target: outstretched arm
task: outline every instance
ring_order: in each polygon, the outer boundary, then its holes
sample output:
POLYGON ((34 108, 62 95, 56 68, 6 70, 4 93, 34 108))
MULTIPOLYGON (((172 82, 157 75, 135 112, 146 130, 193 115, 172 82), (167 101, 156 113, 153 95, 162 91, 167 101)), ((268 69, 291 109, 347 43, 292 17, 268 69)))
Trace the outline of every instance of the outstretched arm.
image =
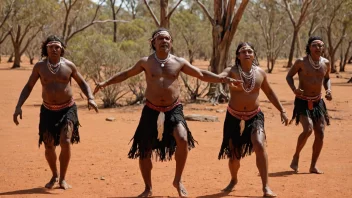
POLYGON ((326 93, 325 98, 330 101, 332 100, 331 89, 331 83, 329 75, 330 71, 330 64, 328 60, 326 60, 327 71, 324 77, 323 85, 326 91, 326 93))
POLYGON ((88 109, 92 108, 91 107, 97 112, 98 112, 98 108, 97 105, 94 100, 94 97, 88 84, 84 79, 82 75, 78 72, 76 67, 73 63, 69 63, 70 66, 72 70, 72 77, 77 83, 82 91, 88 99, 88 109))
POLYGON ((120 83, 121 82, 142 72, 144 70, 143 67, 143 63, 147 60, 141 59, 132 67, 124 71, 118 73, 113 76, 107 80, 103 82, 97 83, 93 94, 96 94, 100 89, 112 84, 120 83))
POLYGON ((300 65, 302 60, 298 59, 290 69, 287 74, 286 79, 287 82, 291 89, 295 94, 299 95, 303 94, 303 90, 299 89, 296 88, 294 84, 293 76, 297 74, 300 68, 300 65))
POLYGON ((278 98, 269 84, 265 72, 260 72, 264 75, 264 79, 261 88, 271 103, 280 111, 281 115, 281 120, 283 124, 284 122, 286 126, 288 123, 288 119, 286 115, 286 111, 285 110, 281 104, 278 98))
POLYGON ((241 81, 233 79, 229 77, 228 76, 231 68, 226 68, 222 73, 218 74, 216 74, 206 70, 202 70, 192 65, 187 61, 183 59, 184 63, 184 64, 182 68, 182 72, 183 72, 188 75, 195 77, 201 80, 206 82, 217 83, 228 83, 239 84, 242 82, 241 81))
POLYGON ((21 108, 24 103, 29 96, 32 90, 40 76, 39 75, 39 66, 41 66, 37 63, 33 68, 33 69, 28 81, 22 90, 16 106, 15 111, 13 115, 13 120, 16 125, 20 124, 19 123, 18 121, 18 117, 19 115, 21 120, 22 118, 22 112, 21 108))

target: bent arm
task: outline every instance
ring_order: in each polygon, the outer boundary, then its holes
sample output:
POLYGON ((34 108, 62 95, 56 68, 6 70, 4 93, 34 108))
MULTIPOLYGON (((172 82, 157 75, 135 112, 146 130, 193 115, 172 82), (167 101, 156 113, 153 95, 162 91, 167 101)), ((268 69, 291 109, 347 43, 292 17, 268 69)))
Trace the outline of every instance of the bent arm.
POLYGON ((16 106, 16 108, 21 108, 22 106, 29 96, 32 90, 40 76, 39 75, 39 64, 37 63, 33 68, 33 69, 28 81, 22 90, 16 106))
POLYGON ((299 65, 300 65, 299 60, 297 60, 287 73, 286 80, 292 91, 295 92, 296 88, 294 83, 293 76, 297 74, 300 68, 299 65))
POLYGON ((331 93, 331 83, 329 75, 330 73, 330 64, 327 60, 326 65, 327 67, 327 71, 324 77, 323 85, 326 91, 330 91, 331 93))
POLYGON ((78 72, 76 66, 72 63, 71 67, 72 69, 72 77, 77 83, 84 94, 88 99, 89 100, 93 100, 94 98, 94 97, 88 84, 84 79, 82 75, 78 72))
POLYGON ((285 111, 283 107, 278 98, 269 84, 267 78, 266 74, 264 72, 264 79, 261 88, 269 100, 276 108, 277 109, 282 113, 286 112, 285 111))

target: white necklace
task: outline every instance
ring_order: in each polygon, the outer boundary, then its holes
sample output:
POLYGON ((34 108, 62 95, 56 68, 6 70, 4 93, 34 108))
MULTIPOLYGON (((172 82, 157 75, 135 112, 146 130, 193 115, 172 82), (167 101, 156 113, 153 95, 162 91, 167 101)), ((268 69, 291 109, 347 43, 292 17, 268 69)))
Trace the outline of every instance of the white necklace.
POLYGON ((317 70, 320 69, 320 68, 322 64, 321 63, 322 59, 320 56, 318 61, 314 61, 311 56, 312 55, 308 55, 308 59, 310 64, 313 68, 317 70))
POLYGON ((49 62, 49 57, 47 60, 47 66, 50 72, 54 74, 56 74, 60 68, 61 66, 62 59, 60 58, 59 62, 55 64, 53 64, 49 62))
POLYGON ((253 64, 251 69, 249 73, 249 74, 244 73, 240 65, 238 65, 238 69, 240 76, 241 80, 243 81, 242 86, 243 90, 248 93, 252 91, 254 89, 255 85, 255 78, 256 66, 253 64), (246 78, 245 79, 250 82, 249 83, 248 85, 244 85, 246 84, 246 81, 242 78, 246 78))
POLYGON ((169 60, 171 56, 170 57, 170 53, 169 52, 167 58, 162 60, 157 57, 156 53, 154 53, 154 56, 157 61, 161 64, 161 67, 164 67, 165 65, 169 60))

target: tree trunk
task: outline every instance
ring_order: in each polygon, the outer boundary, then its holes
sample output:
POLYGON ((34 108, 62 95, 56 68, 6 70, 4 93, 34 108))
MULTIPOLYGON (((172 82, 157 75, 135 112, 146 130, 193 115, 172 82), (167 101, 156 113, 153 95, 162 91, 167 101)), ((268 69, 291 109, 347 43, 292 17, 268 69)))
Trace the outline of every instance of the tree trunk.
POLYGON ((7 62, 9 63, 13 62, 13 58, 14 54, 12 53, 9 58, 7 62))
POLYGON ((330 63, 331 73, 336 73, 337 72, 335 62, 335 51, 332 51, 328 54, 330 54, 330 63))
POLYGON ((349 65, 350 64, 352 63, 352 56, 351 56, 348 61, 349 65))
POLYGON ((345 72, 345 66, 346 66, 349 53, 349 51, 352 45, 352 41, 349 41, 348 46, 344 55, 344 57, 342 53, 341 54, 340 68, 339 71, 341 72, 345 72))
POLYGON ((14 46, 14 59, 15 57, 14 62, 12 68, 19 68, 20 66, 20 60, 21 62, 20 58, 21 54, 20 53, 20 46, 14 46))
POLYGON ((289 55, 289 59, 287 64, 287 68, 293 67, 291 66, 294 64, 292 64, 294 52, 296 40, 297 39, 298 31, 296 30, 294 30, 293 39, 292 37, 291 47, 289 55))
POLYGON ((34 63, 34 57, 30 57, 30 64, 33 65, 34 63))
POLYGON ((189 59, 190 64, 193 64, 194 58, 193 53, 191 49, 188 49, 189 59))

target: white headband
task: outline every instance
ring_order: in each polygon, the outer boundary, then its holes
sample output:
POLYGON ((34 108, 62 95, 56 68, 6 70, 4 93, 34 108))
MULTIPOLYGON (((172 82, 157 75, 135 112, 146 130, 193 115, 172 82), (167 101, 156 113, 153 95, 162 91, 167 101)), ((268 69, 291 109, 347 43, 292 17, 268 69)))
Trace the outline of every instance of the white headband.
POLYGON ((253 51, 254 51, 249 45, 245 45, 239 49, 239 52, 246 50, 250 50, 249 49, 253 51))
POLYGON ((161 31, 155 34, 151 40, 152 41, 156 39, 159 35, 163 35, 168 36, 171 40, 171 36, 168 31, 162 30, 164 31, 161 31))
POLYGON ((46 45, 47 47, 55 45, 61 47, 59 48, 63 48, 62 44, 60 43, 62 42, 56 41, 51 41, 46 45))

